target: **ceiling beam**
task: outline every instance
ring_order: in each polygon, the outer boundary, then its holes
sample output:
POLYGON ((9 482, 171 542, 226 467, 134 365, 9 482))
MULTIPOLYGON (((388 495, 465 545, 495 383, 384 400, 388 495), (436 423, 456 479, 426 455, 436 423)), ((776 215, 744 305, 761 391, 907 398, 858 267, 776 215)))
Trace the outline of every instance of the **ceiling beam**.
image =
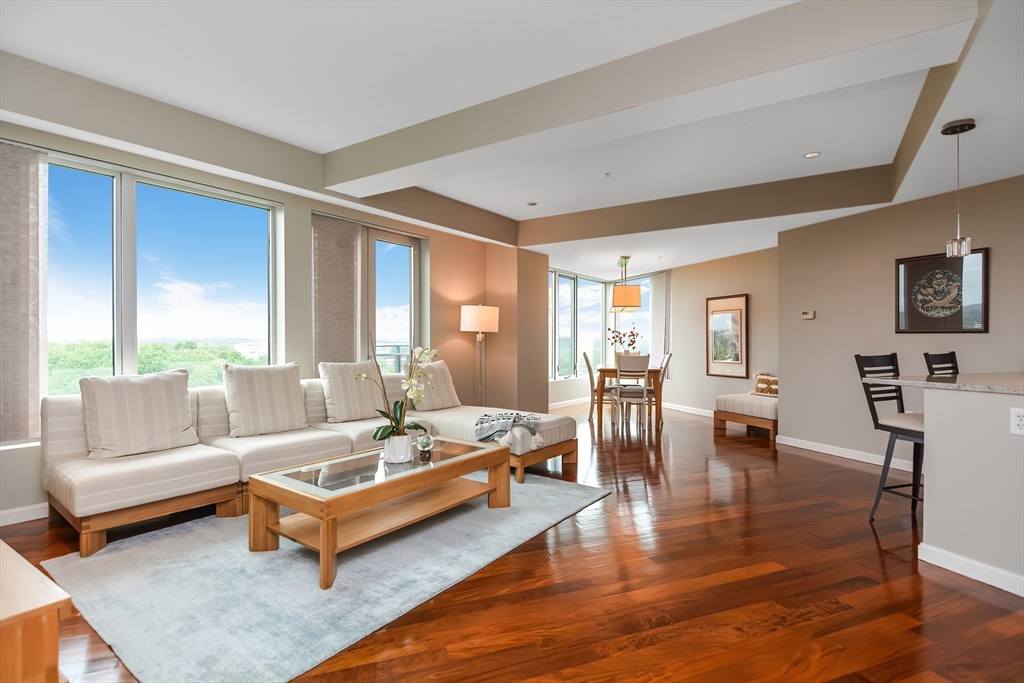
POLYGON ((521 221, 519 225, 519 247, 525 247, 543 244, 682 228, 891 202, 894 196, 891 164, 744 186, 521 221))
POLYGON ((360 198, 425 183, 439 175, 449 177, 473 170, 489 156, 486 147, 672 97, 960 23, 976 19, 977 0, 894 2, 882 0, 838 0, 830 2, 798 2, 467 108, 328 153, 324 160, 324 182, 326 188, 360 198))

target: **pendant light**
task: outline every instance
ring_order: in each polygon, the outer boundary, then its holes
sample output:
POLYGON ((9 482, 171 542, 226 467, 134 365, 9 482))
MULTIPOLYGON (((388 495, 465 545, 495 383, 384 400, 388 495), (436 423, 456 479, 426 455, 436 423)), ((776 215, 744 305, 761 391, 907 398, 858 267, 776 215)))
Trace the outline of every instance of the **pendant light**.
POLYGON ((946 258, 963 257, 971 254, 971 241, 969 237, 961 237, 960 212, 960 135, 974 129, 976 125, 974 119, 967 118, 949 122, 941 130, 942 135, 957 135, 957 235, 955 239, 946 242, 946 258))
POLYGON ((641 306, 641 289, 640 285, 630 285, 626 284, 627 274, 627 265, 631 256, 621 256, 617 264, 621 270, 621 284, 617 283, 613 285, 612 296, 612 304, 609 310, 612 313, 625 313, 638 311, 641 306))

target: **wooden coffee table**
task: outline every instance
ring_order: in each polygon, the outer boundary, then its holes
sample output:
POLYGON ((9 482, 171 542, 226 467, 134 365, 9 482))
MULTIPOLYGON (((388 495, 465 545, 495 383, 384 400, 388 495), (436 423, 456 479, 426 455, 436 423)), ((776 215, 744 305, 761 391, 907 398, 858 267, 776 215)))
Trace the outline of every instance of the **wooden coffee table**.
POLYGON ((249 481, 249 550, 255 552, 277 550, 282 536, 318 552, 320 557, 320 587, 325 590, 333 585, 337 568, 337 553, 485 495, 491 508, 510 506, 510 476, 508 447, 437 436, 431 461, 425 463, 416 458, 411 463, 393 464, 380 461, 381 449, 370 450, 252 476, 249 481), (487 468, 487 483, 464 478, 466 474, 487 468), (296 510, 297 514, 280 518, 281 504, 296 510))

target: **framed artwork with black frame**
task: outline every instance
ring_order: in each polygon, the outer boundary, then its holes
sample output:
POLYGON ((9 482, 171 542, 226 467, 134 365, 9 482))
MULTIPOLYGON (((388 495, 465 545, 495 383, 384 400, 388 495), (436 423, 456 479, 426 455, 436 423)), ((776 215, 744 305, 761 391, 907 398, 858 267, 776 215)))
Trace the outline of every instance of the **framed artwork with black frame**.
POLYGON ((944 253, 896 260, 896 273, 895 332, 900 333, 988 333, 989 249, 973 249, 969 256, 948 258, 944 253))
POLYGON ((706 298, 707 326, 706 335, 707 375, 749 379, 749 336, 748 313, 748 293, 728 296, 706 298))

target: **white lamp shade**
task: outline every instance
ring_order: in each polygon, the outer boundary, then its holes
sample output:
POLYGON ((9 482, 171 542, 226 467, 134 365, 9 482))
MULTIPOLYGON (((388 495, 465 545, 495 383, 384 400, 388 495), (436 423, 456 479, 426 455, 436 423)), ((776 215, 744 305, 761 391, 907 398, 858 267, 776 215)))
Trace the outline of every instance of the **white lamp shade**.
POLYGON ((460 329, 464 332, 478 332, 489 333, 498 332, 499 308, 494 306, 472 305, 463 305, 461 308, 461 322, 460 329))
POLYGON ((628 312, 633 312, 637 310, 641 307, 641 289, 640 285, 631 285, 617 284, 613 286, 611 312, 615 313, 628 312))

